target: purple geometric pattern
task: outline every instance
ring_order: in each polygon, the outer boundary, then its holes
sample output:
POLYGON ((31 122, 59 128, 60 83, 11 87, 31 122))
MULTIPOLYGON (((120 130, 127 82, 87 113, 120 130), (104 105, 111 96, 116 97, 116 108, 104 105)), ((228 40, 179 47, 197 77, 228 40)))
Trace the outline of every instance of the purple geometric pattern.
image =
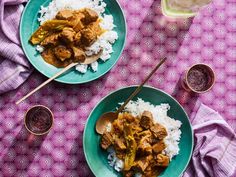
POLYGON ((1 97, 0 102, 0 177, 17 176, 17 177, 36 176, 48 177, 55 176, 69 176, 73 177, 80 176, 93 176, 86 163, 83 153, 82 140, 84 125, 91 110, 101 99, 110 92, 125 86, 139 84, 159 60, 160 57, 167 56, 168 60, 151 79, 147 84, 161 89, 174 96, 184 107, 192 119, 194 117, 196 108, 200 101, 218 111, 227 121, 236 132, 236 26, 236 4, 235 0, 216 0, 205 8, 193 19, 178 20, 168 19, 161 14, 159 0, 119 0, 124 10, 128 25, 128 31, 126 47, 119 61, 111 71, 101 78, 92 82, 81 85, 67 85, 54 82, 51 83, 39 91, 24 102, 17 106, 13 103, 17 100, 47 79, 36 71, 31 76, 20 88, 1 97), (180 81, 181 75, 189 66, 199 62, 203 62, 212 66, 216 73, 216 82, 212 90, 199 96, 185 92, 180 86, 180 81), (31 141, 23 125, 23 120, 24 114, 27 109, 36 104, 42 104, 51 108, 55 116, 55 123, 53 128, 47 136, 38 137, 31 141))

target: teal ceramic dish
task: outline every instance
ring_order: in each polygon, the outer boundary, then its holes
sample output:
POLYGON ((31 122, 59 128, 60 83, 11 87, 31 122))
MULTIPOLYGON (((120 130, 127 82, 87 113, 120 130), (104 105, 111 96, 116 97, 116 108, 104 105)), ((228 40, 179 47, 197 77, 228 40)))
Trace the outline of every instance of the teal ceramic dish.
MULTIPOLYGON (((83 141, 83 147, 86 159, 89 166, 92 171, 96 177, 121 177, 121 174, 117 172, 111 167, 108 164, 107 157, 108 153, 100 148, 100 138, 101 136, 97 134, 95 130, 95 126, 96 122, 100 115, 104 113, 109 111, 113 111, 119 106, 118 103, 124 102, 136 88, 136 86, 129 87, 123 88, 112 93, 107 96, 98 103, 91 113, 88 119, 84 130, 83 141)), ((151 87, 145 86, 137 96, 132 100, 137 100, 138 97, 155 105, 158 105, 162 103, 168 103, 171 107, 168 112, 168 116, 180 120, 182 123, 181 129, 182 133, 179 146, 180 150, 179 154, 173 158, 169 166, 161 173, 160 177, 177 177, 181 175, 186 168, 190 160, 192 152, 193 146, 193 133, 192 128, 187 115, 181 105, 172 97, 166 93, 160 90, 151 87)))
MULTIPOLYGON (((116 24, 115 30, 118 34, 118 40, 113 44, 113 48, 114 52, 112 54, 110 59, 105 62, 101 62, 98 67, 98 71, 94 72, 89 70, 84 74, 81 74, 73 68, 73 69, 54 80, 64 83, 75 84, 85 83, 96 79, 100 77, 109 71, 115 64, 118 60, 123 50, 125 42, 126 36, 126 24, 125 20, 124 15, 120 6, 116 0, 103 0, 107 5, 105 12, 107 14, 112 14, 114 21, 115 26, 116 24)), ((47 6, 52 0, 30 0, 27 4, 22 15, 20 26, 20 36, 22 47, 27 57, 31 63, 37 70, 43 74, 48 77, 52 76, 61 70, 61 69, 48 64, 42 59, 41 55, 36 52, 35 47, 29 43, 29 39, 35 30, 39 27, 39 23, 37 19, 39 15, 40 6, 47 6)))

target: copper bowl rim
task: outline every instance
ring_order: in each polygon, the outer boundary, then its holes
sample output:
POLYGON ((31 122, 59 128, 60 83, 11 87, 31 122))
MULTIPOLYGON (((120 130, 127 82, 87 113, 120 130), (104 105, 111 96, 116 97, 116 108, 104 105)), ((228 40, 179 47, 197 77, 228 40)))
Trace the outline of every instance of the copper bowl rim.
POLYGON ((195 64, 190 67, 189 68, 186 73, 185 76, 186 83, 189 89, 194 92, 197 93, 205 93, 209 91, 214 86, 215 82, 215 73, 211 66, 207 65, 209 64, 202 63, 198 63, 196 64, 195 64), (187 75, 188 77, 189 71, 194 67, 199 65, 205 67, 207 67, 209 70, 213 75, 212 80, 213 80, 211 85, 207 90, 201 91, 197 91, 192 88, 188 82, 187 75))
POLYGON ((38 136, 44 135, 48 133, 52 128, 54 124, 54 116, 51 110, 47 107, 43 105, 37 104, 39 105, 35 105, 29 108, 26 112, 24 116, 24 123, 25 127, 27 130, 28 131, 32 134, 38 136), (31 109, 35 108, 36 107, 42 107, 46 109, 48 111, 49 111, 52 117, 52 123, 49 129, 46 131, 42 133, 36 133, 32 131, 27 127, 26 122, 26 117, 28 113, 31 109))

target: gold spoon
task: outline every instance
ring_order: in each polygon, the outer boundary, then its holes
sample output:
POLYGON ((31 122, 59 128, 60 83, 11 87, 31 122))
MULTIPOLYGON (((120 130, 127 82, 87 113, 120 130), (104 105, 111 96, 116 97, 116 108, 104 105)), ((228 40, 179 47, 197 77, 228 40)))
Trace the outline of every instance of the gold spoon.
POLYGON ((162 59, 161 60, 156 66, 145 79, 128 98, 120 107, 117 111, 113 112, 107 112, 101 115, 97 121, 96 124, 96 132, 99 134, 103 134, 106 130, 107 129, 109 124, 110 124, 117 118, 119 113, 121 112, 131 99, 132 99, 139 93, 143 86, 150 78, 162 64, 166 61, 166 57, 162 59))
MULTIPOLYGON (((53 80, 73 67, 79 64, 77 61, 76 63, 72 63, 66 67, 64 68, 53 76, 41 84, 29 93, 16 102, 15 104, 17 104, 17 105, 27 98, 40 89, 53 80)), ((79 63, 82 64, 90 64, 98 60, 100 57, 102 53, 102 50, 100 51, 96 54, 91 56, 86 56, 85 60, 82 62, 79 63)))

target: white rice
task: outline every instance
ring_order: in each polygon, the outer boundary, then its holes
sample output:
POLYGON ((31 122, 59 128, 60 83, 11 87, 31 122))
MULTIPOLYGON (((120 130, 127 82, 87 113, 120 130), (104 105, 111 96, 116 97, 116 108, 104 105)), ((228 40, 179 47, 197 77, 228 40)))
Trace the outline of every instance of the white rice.
POLYGON ((39 53, 42 53, 44 51, 44 47, 40 45, 38 45, 37 44, 36 49, 39 53))
MULTIPOLYGON (((165 145, 166 143, 166 148, 161 152, 166 155, 170 158, 170 160, 179 153, 179 143, 181 135, 181 131, 180 128, 182 123, 178 120, 171 118, 167 115, 168 110, 170 110, 170 108, 169 104, 165 103, 163 103, 159 105, 154 105, 139 98, 138 99, 137 101, 130 101, 124 109, 125 112, 129 112, 130 113, 134 116, 139 116, 139 118, 144 111, 149 111, 153 114, 154 122, 154 123, 158 123, 162 125, 166 128, 168 135, 164 139, 165 145)), ((120 166, 117 163, 117 159, 118 159, 115 155, 115 151, 111 149, 112 150, 108 150, 109 154, 114 154, 109 158, 114 157, 113 160, 115 159, 115 161, 113 165, 114 169, 116 169, 120 166)), ((137 177, 140 174, 136 174, 137 177)))
POLYGON ((115 150, 113 148, 109 148, 108 151, 109 154, 107 158, 108 158, 108 164, 112 167, 117 171, 120 172, 124 167, 124 161, 116 157, 115 150))
MULTIPOLYGON (((66 9, 75 10, 79 10, 84 8, 88 8, 92 9, 97 12, 101 21, 100 25, 105 31, 92 46, 88 47, 85 51, 86 55, 90 56, 94 54, 96 54, 102 49, 103 51, 101 55, 100 60, 104 62, 110 58, 111 57, 111 53, 113 53, 112 44, 118 39, 118 35, 116 31, 114 31, 115 26, 113 22, 113 16, 111 15, 107 15, 103 12, 105 12, 106 3, 101 0, 79 0, 81 1, 75 0, 52 0, 52 2, 46 7, 41 6, 41 10, 39 12, 40 16, 37 20, 42 24, 46 21, 55 18, 56 14, 61 10, 66 9)), ((98 69, 98 63, 97 61, 89 65, 83 65, 79 64, 76 66, 76 70, 77 70, 81 73, 86 73, 89 66, 95 73, 98 69)), ((41 53, 44 50, 38 46, 37 45, 36 50, 41 53)))

